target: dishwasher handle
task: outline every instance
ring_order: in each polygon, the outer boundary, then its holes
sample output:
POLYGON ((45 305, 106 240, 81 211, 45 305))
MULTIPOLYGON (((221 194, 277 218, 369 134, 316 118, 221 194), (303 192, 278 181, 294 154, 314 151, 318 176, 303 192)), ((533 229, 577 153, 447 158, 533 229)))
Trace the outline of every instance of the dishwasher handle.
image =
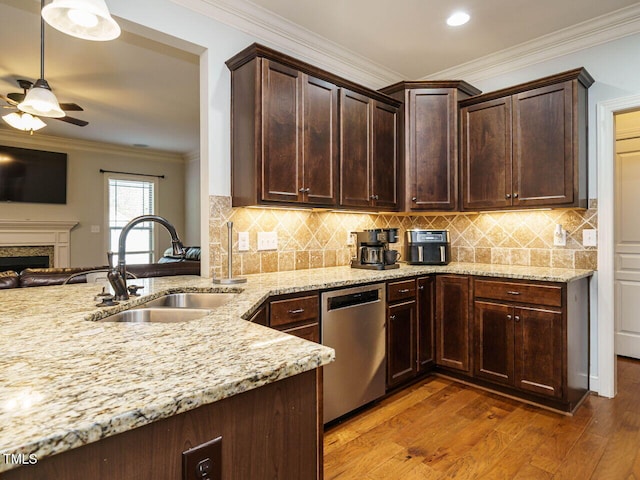
POLYGON ((380 300, 380 292, 377 288, 375 289, 342 295, 338 295, 327 298, 327 307, 328 311, 369 303, 375 302, 380 300))

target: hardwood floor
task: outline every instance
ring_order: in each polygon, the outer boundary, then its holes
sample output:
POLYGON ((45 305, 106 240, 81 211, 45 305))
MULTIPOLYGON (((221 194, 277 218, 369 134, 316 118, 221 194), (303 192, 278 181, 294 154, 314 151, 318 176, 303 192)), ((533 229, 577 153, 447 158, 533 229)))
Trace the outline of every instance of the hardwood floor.
POLYGON ((432 377, 384 400, 372 408, 325 431, 324 453, 325 479, 383 480, 443 479, 581 479, 640 479, 640 361, 623 358, 618 358, 618 394, 613 400, 591 395, 572 417, 561 415, 442 378, 432 377))

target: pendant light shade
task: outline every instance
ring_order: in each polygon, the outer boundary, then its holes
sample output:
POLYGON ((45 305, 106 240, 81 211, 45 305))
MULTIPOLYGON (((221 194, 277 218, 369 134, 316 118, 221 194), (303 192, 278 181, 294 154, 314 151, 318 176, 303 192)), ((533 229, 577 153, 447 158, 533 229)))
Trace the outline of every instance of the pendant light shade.
POLYGON ((29 114, 54 118, 60 118, 66 115, 60 107, 57 99, 51 90, 46 80, 40 77, 27 93, 23 101, 18 105, 18 109, 29 114))
POLYGON ((82 39, 96 41, 106 41, 115 39, 120 35, 121 31, 119 26, 111 16, 104 0, 54 0, 42 9, 42 16, 49 25, 66 34, 82 39))
POLYGON ((31 115, 32 114, 21 112, 14 112, 9 114, 2 117, 4 121, 14 128, 25 131, 35 131, 41 129, 47 125, 40 119, 31 115))

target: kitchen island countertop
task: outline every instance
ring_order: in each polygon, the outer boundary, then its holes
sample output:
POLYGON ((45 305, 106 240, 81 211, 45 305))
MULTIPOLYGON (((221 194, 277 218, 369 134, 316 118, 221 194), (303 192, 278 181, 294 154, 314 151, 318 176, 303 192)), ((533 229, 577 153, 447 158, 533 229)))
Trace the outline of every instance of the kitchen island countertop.
POLYGON ((568 282, 592 275, 593 271, 453 263, 446 266, 411 266, 403 264, 399 269, 382 271, 362 270, 340 267, 251 275, 246 284, 230 287, 213 286, 210 279, 183 276, 142 279, 135 282, 144 285, 143 296, 106 308, 96 308, 94 298, 100 289, 95 283, 0 290, 0 373, 0 472, 19 466, 8 460, 11 454, 41 458, 68 450, 165 418, 328 364, 335 357, 332 349, 245 321, 269 296, 340 287, 434 273, 464 274, 557 282, 568 282), (187 291, 237 292, 238 296, 199 319, 187 322, 142 324, 95 321, 109 314, 129 308, 149 299, 168 293, 187 291))

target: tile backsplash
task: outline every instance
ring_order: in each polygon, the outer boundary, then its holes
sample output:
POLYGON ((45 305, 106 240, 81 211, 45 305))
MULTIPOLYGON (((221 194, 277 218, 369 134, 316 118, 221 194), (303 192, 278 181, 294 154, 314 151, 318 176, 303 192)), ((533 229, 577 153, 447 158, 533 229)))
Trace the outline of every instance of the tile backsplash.
POLYGON ((210 265, 214 276, 227 275, 227 222, 232 220, 234 232, 234 275, 347 265, 356 248, 347 245, 347 233, 370 228, 398 227, 400 240, 393 248, 403 251, 404 231, 411 228, 448 229, 451 235, 452 261, 516 265, 595 269, 597 264, 597 247, 582 247, 582 230, 597 229, 597 200, 590 200, 588 210, 548 210, 463 214, 413 215, 376 214, 268 208, 231 208, 231 196, 210 196, 210 265), (257 233, 277 231, 278 250, 257 251, 257 233), (561 224, 567 232, 567 244, 563 247, 553 246, 553 234, 556 224, 561 224), (238 252, 237 232, 248 232, 250 249, 245 252, 238 252))

